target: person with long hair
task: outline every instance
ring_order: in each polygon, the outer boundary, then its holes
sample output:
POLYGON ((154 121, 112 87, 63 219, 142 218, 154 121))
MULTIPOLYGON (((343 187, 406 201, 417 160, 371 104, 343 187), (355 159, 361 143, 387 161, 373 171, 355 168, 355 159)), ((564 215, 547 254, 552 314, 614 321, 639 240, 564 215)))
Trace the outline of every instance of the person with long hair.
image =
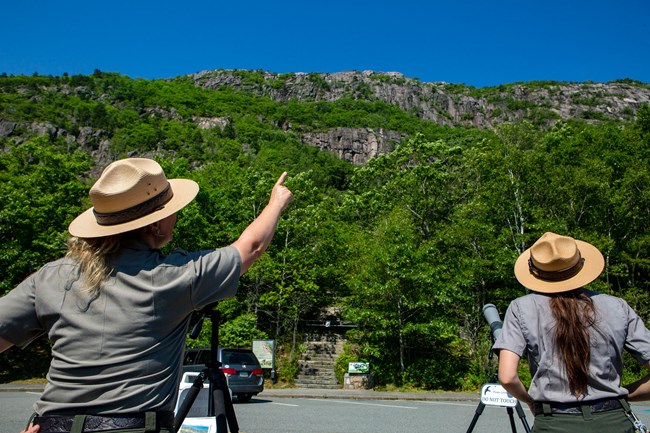
POLYGON ((500 384, 519 401, 526 403, 535 416, 533 432, 566 432, 613 433, 634 432, 629 401, 648 399, 650 392, 650 383, 647 377, 627 386, 622 386, 623 353, 626 349, 639 363, 650 369, 650 333, 640 318, 623 299, 589 290, 583 287, 597 279, 604 268, 604 258, 598 249, 589 243, 553 233, 547 232, 519 256, 515 264, 515 277, 531 292, 512 301, 505 313, 502 330, 493 347, 499 358, 498 376, 500 384), (530 389, 526 389, 518 374, 519 361, 527 355, 531 378, 530 389))
POLYGON ((45 333, 51 342, 51 360, 44 391, 34 406, 35 412, 28 431, 53 432, 86 431, 173 432, 173 412, 177 397, 187 330, 192 313, 236 293, 240 277, 266 250, 272 239, 281 214, 292 198, 292 193, 284 184, 287 173, 282 174, 272 189, 268 204, 232 244, 221 248, 191 252, 179 249, 163 254, 160 249, 172 240, 177 212, 189 204, 199 192, 198 183, 187 179, 167 179, 158 162, 144 158, 127 158, 108 165, 88 193, 93 205, 69 224, 68 252, 65 257, 45 265, 0 299, 0 353, 14 345, 22 348, 45 333))

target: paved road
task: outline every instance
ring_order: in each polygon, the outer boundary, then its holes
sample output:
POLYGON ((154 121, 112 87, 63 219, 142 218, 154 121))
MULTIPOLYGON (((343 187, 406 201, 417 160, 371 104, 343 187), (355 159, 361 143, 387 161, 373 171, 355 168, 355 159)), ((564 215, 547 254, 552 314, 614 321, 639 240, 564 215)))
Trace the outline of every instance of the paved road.
MULTIPOLYGON (((428 433, 436 432, 455 433, 463 433, 467 431, 476 410, 477 405, 470 402, 418 400, 372 400, 320 398, 273 398, 259 403, 235 405, 235 410, 241 431, 249 433, 428 433)), ((508 415, 505 408, 487 407, 478 420, 474 432, 489 432, 510 431, 508 415)), ((517 431, 524 432, 523 423, 515 416, 517 431)), ((532 417, 527 420, 530 424, 532 417)))
MULTIPOLYGON (((249 403, 235 403, 234 407, 241 433, 394 433, 398 432, 421 433, 443 432, 448 433, 466 433, 478 407, 478 394, 432 393, 390 393, 370 391, 334 390, 313 390, 296 388, 285 390, 266 390, 249 403)), ((31 412, 31 407, 39 394, 39 389, 27 387, 19 389, 4 389, 0 394, 0 433, 19 433, 31 412)), ((473 432, 477 433, 494 432, 511 432, 507 410, 501 407, 487 406, 477 422, 473 432)), ((634 409, 644 422, 650 423, 650 406, 633 405, 634 409)), ((518 432, 524 432, 523 424, 515 412, 513 419, 518 432)), ((525 409, 528 424, 532 427, 532 415, 525 409)))
POLYGON ((24 427, 32 412, 32 406, 37 399, 40 393, 17 392, 2 392, 0 395, 0 433, 19 433, 24 427))
MULTIPOLYGON (((449 433, 466 433, 478 404, 466 401, 397 400, 345 398, 299 397, 265 397, 259 396, 247 403, 235 403, 234 408, 241 433, 397 433, 405 432, 418 433, 442 432, 449 433)), ((5 392, 0 394, 0 433, 19 433, 31 411, 31 406, 38 396, 35 392, 5 392)), ((494 432, 503 430, 510 431, 508 418, 505 408, 487 407, 478 420, 475 432, 494 432)), ((519 431, 524 431, 520 420, 515 417, 519 431)))

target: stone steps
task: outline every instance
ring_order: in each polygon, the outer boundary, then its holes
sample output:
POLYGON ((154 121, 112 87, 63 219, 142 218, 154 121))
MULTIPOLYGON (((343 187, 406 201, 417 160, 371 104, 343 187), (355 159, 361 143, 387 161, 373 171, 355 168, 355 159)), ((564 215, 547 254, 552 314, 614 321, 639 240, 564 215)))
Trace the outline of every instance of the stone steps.
POLYGON ((337 389, 343 387, 338 382, 335 375, 335 371, 336 359, 343 351, 344 340, 341 336, 333 334, 327 334, 321 335, 312 333, 307 335, 303 343, 307 348, 302 354, 298 364, 299 371, 295 381, 296 385, 301 387, 308 388, 337 389))
POLYGON ((328 361, 316 360, 301 360, 298 365, 300 369, 333 369, 335 365, 335 360, 328 361))

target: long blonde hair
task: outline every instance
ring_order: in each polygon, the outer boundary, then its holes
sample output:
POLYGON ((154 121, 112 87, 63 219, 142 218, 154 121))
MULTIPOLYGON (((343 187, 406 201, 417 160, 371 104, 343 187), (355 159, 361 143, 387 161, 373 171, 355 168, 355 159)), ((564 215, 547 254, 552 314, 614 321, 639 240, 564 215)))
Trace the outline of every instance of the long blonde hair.
POLYGON ((112 271, 110 260, 113 255, 120 249, 121 243, 121 235, 96 238, 83 238, 71 236, 67 241, 68 251, 66 256, 76 260, 80 265, 83 282, 85 286, 84 290, 90 294, 92 299, 96 298, 99 294, 100 288, 102 284, 108 277, 112 271))

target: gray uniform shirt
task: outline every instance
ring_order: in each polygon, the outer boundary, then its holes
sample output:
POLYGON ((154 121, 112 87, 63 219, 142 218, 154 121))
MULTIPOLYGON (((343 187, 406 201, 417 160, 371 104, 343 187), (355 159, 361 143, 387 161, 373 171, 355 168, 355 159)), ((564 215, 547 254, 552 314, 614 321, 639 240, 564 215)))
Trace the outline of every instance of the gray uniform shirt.
POLYGON ((169 256, 138 242, 125 247, 113 263, 115 271, 103 286, 97 299, 91 300, 80 282, 78 263, 66 258, 47 264, 0 299, 0 336, 21 348, 46 332, 52 344, 52 359, 44 392, 34 408, 39 415, 91 413, 96 414, 110 414, 157 410, 173 410, 177 399, 186 334, 191 313, 220 299, 234 296, 238 285, 241 266, 241 257, 234 247, 199 252, 173 251, 169 256))
MULTIPOLYGON (((527 354, 532 378, 529 393, 532 399, 538 402, 576 403, 576 397, 570 394, 567 379, 554 344, 554 334, 555 322, 550 307, 549 296, 531 292, 531 294, 518 298, 511 303, 504 318, 502 331, 493 347, 494 350, 506 349, 522 357, 527 354)), ((615 398, 627 396, 627 390, 622 387, 621 380, 623 366, 622 353, 626 349, 640 364, 650 360, 650 333, 643 322, 624 300, 612 296, 586 291, 590 295, 595 307, 596 323, 590 334, 590 358, 588 388, 584 400, 589 401, 602 398, 615 398)))

